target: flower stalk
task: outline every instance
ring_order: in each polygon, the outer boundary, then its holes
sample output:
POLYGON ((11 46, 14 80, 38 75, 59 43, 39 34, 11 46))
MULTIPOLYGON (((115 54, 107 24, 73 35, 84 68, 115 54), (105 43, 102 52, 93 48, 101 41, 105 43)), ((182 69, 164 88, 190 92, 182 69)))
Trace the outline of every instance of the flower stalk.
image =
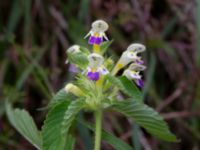
POLYGON ((101 139, 102 125, 102 111, 101 110, 97 110, 95 113, 95 145, 94 150, 100 150, 101 144, 101 139))

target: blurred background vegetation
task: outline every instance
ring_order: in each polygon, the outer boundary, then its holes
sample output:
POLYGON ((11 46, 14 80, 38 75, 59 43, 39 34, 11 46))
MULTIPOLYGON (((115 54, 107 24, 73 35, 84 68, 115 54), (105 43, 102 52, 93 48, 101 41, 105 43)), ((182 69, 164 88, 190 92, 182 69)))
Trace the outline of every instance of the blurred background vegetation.
MULTIPOLYGON (((90 29, 90 23, 97 19, 102 19, 108 22, 110 26, 108 33, 108 38, 114 40, 109 52, 117 57, 123 52, 130 43, 137 42, 145 43, 147 50, 144 55, 145 63, 148 67, 144 74, 145 84, 143 91, 144 101, 161 113, 170 126, 171 130, 181 139, 180 143, 171 143, 163 142, 152 137, 124 118, 117 114, 104 115, 104 128, 134 146, 136 150, 144 149, 145 150, 200 150, 200 144, 200 67, 200 0, 124 0, 52 0, 1 0, 0 5, 0 150, 34 150, 34 148, 11 126, 6 117, 5 112, 5 100, 12 101, 15 107, 25 108, 33 117, 39 128, 41 128, 46 112, 38 109, 46 106, 54 93, 64 86, 67 82, 73 78, 68 69, 69 66, 65 64, 66 56, 65 50, 71 45, 76 43, 88 47, 87 42, 83 38, 90 29)), ((91 150, 92 145, 91 138, 86 129, 79 125, 77 133, 76 149, 82 149, 91 150)), ((103 142, 102 150, 113 150, 110 146, 103 142)), ((87 114, 85 117, 91 119, 91 115, 87 114)))

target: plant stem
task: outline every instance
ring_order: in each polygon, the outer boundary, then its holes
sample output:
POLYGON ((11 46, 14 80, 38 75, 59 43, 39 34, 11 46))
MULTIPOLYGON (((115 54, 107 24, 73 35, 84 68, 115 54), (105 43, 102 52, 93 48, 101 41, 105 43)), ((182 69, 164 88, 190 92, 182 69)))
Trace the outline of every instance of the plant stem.
POLYGON ((101 137, 102 123, 102 111, 101 110, 97 110, 95 113, 95 146, 94 150, 100 150, 101 141, 101 137))

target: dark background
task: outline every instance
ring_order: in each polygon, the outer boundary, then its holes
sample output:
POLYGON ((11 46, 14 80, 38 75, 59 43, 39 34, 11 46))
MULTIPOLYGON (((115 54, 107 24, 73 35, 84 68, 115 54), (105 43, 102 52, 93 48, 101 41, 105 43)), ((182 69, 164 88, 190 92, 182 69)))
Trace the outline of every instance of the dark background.
MULTIPOLYGON (((73 44, 78 44, 83 45, 89 48, 87 41, 83 38, 90 29, 90 24, 97 19, 102 19, 109 23, 110 28, 107 33, 108 37, 114 41, 109 51, 112 54, 118 56, 126 49, 128 45, 134 42, 139 42, 145 44, 147 49, 143 56, 148 70, 144 71, 145 87, 143 90, 146 103, 160 112, 169 124, 172 131, 182 141, 179 143, 169 143, 161 141, 150 136, 143 130, 141 130, 141 136, 136 139, 141 142, 134 146, 139 150, 138 146, 146 150, 196 150, 200 149, 200 84, 200 21, 200 2, 193 0, 88 0, 1 0, 0 3, 0 150, 30 150, 34 149, 16 130, 12 128, 5 115, 4 103, 6 99, 12 101, 15 107, 26 108, 33 117, 40 129, 45 117, 46 111, 39 111, 36 109, 46 106, 52 96, 52 92, 56 92, 66 84, 72 77, 65 62, 67 57, 65 52, 68 47, 73 44)), ((116 135, 130 144, 132 144, 132 127, 129 121, 117 114, 106 113, 104 120, 104 128, 116 135)), ((89 149, 81 138, 77 131, 77 136, 76 149, 89 149)), ((110 146, 103 142, 102 150, 111 150, 110 146)))

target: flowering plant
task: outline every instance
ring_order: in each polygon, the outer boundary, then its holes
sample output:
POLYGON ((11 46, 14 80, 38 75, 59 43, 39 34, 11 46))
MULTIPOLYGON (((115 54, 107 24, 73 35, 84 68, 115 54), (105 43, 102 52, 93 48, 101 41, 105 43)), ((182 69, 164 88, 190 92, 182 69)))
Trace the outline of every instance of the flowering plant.
POLYGON ((7 106, 7 113, 10 120, 14 127, 39 149, 46 150, 68 150, 72 149, 75 140, 74 137, 74 123, 78 122, 95 132, 94 150, 100 150, 101 139, 105 140, 115 148, 119 150, 123 148, 127 150, 132 149, 131 146, 125 143, 107 132, 102 130, 102 123, 103 111, 108 110, 116 111, 133 120, 137 124, 144 128, 149 133, 160 139, 168 141, 177 141, 176 137, 170 131, 167 125, 159 114, 151 108, 143 103, 140 89, 143 89, 143 83, 141 71, 145 70, 144 62, 139 55, 142 52, 146 49, 144 45, 136 43, 130 45, 122 54, 116 64, 111 57, 106 57, 105 54, 108 47, 111 43, 108 39, 105 32, 108 30, 108 24, 102 20, 98 20, 92 23, 92 28, 86 36, 85 38, 89 38, 88 43, 92 46, 92 50, 76 45, 70 47, 67 51, 68 58, 66 62, 71 64, 75 74, 76 80, 69 83, 54 96, 50 104, 48 106, 49 110, 41 132, 37 129, 32 119, 25 110, 13 110, 9 104, 7 106), (79 111, 85 111, 94 112, 95 122, 95 126, 87 122, 81 120, 77 118, 79 111), (34 131, 33 135, 28 135, 34 131), (105 139, 105 134, 109 138, 105 139), (23 120, 23 124, 19 122, 23 120), (31 126, 27 121, 31 122, 31 126))

